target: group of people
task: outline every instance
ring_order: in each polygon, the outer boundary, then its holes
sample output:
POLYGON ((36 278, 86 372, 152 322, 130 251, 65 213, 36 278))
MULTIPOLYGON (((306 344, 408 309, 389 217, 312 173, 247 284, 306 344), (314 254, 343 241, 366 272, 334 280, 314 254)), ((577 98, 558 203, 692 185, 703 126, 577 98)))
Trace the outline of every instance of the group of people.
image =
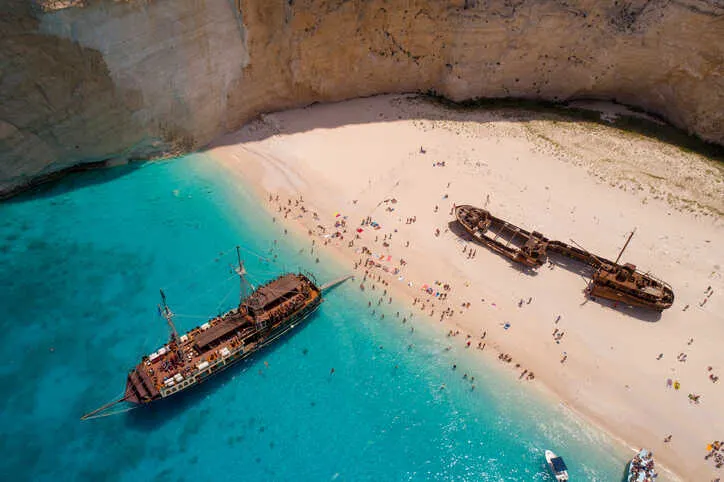
POLYGON ((534 373, 531 371, 526 370, 528 369, 524 369, 519 377, 519 379, 523 379, 524 378, 527 380, 533 380, 535 377, 534 373))
POLYGON ((654 470, 654 466, 653 453, 649 452, 645 455, 637 454, 632 460, 630 465, 629 472, 630 475, 629 480, 640 482, 653 482, 654 478, 657 476, 654 470))
MULTIPOLYGON (((365 268, 364 278, 360 285, 360 291, 369 288, 376 290, 376 282, 388 288, 389 284, 382 275, 374 275, 373 268, 382 268, 381 264, 368 257, 367 259, 361 258, 355 264, 355 269, 365 268), (372 281, 371 285, 367 283, 368 279, 372 281)), ((412 303, 423 311, 429 310, 429 316, 435 316, 435 301, 445 302, 451 289, 449 284, 436 281, 437 290, 428 289, 427 294, 434 295, 434 299, 415 298, 412 303)), ((301 198, 297 200, 288 199, 286 203, 279 200, 279 196, 269 195, 269 202, 276 201, 278 212, 283 212, 286 218, 294 214, 293 207, 301 210, 301 215, 309 212, 304 206, 301 198)), ((360 221, 360 226, 368 226, 374 229, 382 228, 371 216, 367 216, 360 221)), ((455 311, 452 307, 445 307, 440 314, 440 322, 444 321, 444 317, 452 317, 455 311)), ((462 252, 470 259, 475 258, 477 254, 477 250, 465 245, 462 252)), ((381 305, 384 300, 391 305, 391 297, 387 297, 387 292, 385 288, 383 298, 378 299, 377 306, 381 305)), ((345 231, 346 227, 342 220, 335 218, 335 228, 345 231)), ((531 380, 535 377, 532 372, 525 369, 521 377, 531 380)), ((405 224, 413 224, 417 222, 417 215, 405 218, 405 224)), ((372 252, 367 246, 361 246, 361 254, 371 256, 372 252)), ((509 363, 513 361, 509 354, 502 354, 500 359, 509 363)), ((389 247, 388 240, 392 238, 391 234, 385 234, 382 241, 389 247)), ((477 341, 477 349, 482 350, 487 346, 483 341, 477 341)), ((471 304, 464 301, 461 305, 461 314, 463 309, 469 309, 471 304)), ((466 343, 467 348, 473 347, 469 334, 466 343)), ((372 305, 372 301, 369 301, 368 306, 374 315, 376 311, 372 305)), ((440 236, 441 230, 437 227, 434 231, 435 236, 440 236)), ((355 239, 361 239, 360 231, 358 227, 355 239)), ((440 206, 434 205, 433 212, 439 212, 440 206)), ((404 267, 407 263, 401 260, 400 265, 404 267)), ((407 317, 403 317, 402 323, 407 323, 407 317)), ((379 237, 375 236, 375 242, 380 242, 379 237)), ((325 239, 325 247, 331 240, 325 239)), ((313 233, 310 229, 308 234, 312 237, 313 233)), ((318 226, 322 231, 326 231, 322 226, 318 226)), ((409 248, 409 240, 404 246, 409 248)), ((454 333, 459 335, 459 330, 454 333)), ((485 333, 480 340, 485 338, 485 333)), ((380 314, 381 319, 385 316, 380 314)), ((352 248, 351 243, 347 245, 352 248)))
POLYGON ((706 446, 708 454, 705 456, 705 460, 713 459, 715 464, 715 468, 720 468, 724 467, 724 442, 720 441, 714 441, 710 444, 706 446))
POLYGON ((709 376, 710 381, 711 381, 714 383, 718 382, 719 378, 719 376, 713 374, 712 372, 713 368, 712 366, 708 366, 707 369, 708 372, 710 372, 709 376))
POLYGON ((501 353, 498 355, 498 359, 507 363, 511 363, 512 361, 513 360, 511 355, 503 353, 501 353))
MULTIPOLYGON (((519 376, 519 379, 532 380, 535 378, 533 371, 529 371, 528 369, 524 369, 519 376)), ((498 359, 504 362, 508 363, 512 363, 512 358, 509 354, 499 353, 498 359)), ((520 364, 516 364, 515 366, 518 370, 521 368, 520 364)))
POLYGON ((522 298, 519 300, 518 305, 519 308, 523 306, 524 302, 526 304, 529 304, 531 303, 533 298, 531 297, 529 297, 526 303, 524 299, 522 298))
POLYGON ((469 250, 468 251, 467 246, 466 244, 463 248, 463 253, 466 254, 467 254, 467 258, 470 259, 475 258, 476 254, 477 254, 477 250, 472 248, 469 250))
POLYGON ((560 340, 564 337, 565 331, 555 328, 552 334, 553 338, 556 342, 556 344, 560 344, 560 340))

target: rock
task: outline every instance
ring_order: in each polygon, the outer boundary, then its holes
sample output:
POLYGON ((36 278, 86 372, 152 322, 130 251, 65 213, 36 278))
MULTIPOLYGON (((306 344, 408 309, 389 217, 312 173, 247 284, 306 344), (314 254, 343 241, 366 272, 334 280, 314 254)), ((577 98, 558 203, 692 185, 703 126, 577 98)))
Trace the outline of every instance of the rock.
POLYGON ((218 135, 238 128, 258 113, 382 93, 433 92, 456 101, 489 97, 519 97, 560 101, 582 98, 609 99, 643 108, 708 141, 724 145, 724 6, 717 0, 637 1, 429 0, 384 1, 302 0, 6 0, 0 26, 0 194, 39 176, 83 162, 143 159, 181 154, 202 147, 218 135))

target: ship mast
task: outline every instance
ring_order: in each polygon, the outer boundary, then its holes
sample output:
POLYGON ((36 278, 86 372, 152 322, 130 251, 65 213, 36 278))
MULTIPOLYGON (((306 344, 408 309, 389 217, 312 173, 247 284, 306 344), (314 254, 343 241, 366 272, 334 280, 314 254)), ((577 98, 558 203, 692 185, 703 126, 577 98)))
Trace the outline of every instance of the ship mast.
MULTIPOLYGON (((244 302, 248 296, 247 288, 250 284, 246 278, 246 271, 241 258, 240 253, 240 247, 236 246, 238 265, 235 269, 240 278, 240 306, 244 304, 244 302)), ((253 288, 253 284, 251 287, 253 288)))
POLYGON ((159 312, 166 320, 169 326, 171 337, 171 341, 177 341, 178 337, 178 333, 175 326, 173 322, 173 314, 169 308, 167 303, 165 294, 161 288, 160 292, 162 300, 162 305, 163 306, 159 305, 159 312))
POLYGON ((631 232, 629 236, 616 259, 615 264, 618 265, 618 263, 624 251, 628 245, 634 234, 636 230, 636 228, 634 228, 632 232, 631 232))
POLYGON ((169 345, 175 345, 177 358, 185 367, 186 361, 184 357, 183 352, 179 343, 179 338, 177 330, 173 321, 173 314, 167 304, 165 293, 160 288, 160 292, 162 300, 162 306, 159 304, 159 311, 166 320, 169 326, 170 334, 170 341, 169 345))

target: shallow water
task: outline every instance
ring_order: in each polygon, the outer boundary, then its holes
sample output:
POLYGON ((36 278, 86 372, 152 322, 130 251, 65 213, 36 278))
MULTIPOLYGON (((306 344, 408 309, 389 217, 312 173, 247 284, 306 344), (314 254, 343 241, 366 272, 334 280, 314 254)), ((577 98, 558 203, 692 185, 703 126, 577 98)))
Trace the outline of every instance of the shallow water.
POLYGON ((565 411, 459 350, 444 351, 447 341, 421 322, 413 333, 395 317, 395 305, 389 306, 384 321, 368 312, 366 298, 351 284, 334 289, 315 316, 299 332, 186 396, 113 417, 80 423, 80 415, 122 394, 125 374, 141 357, 162 345, 167 337, 166 324, 157 316, 158 288, 164 288, 181 332, 238 302, 239 281, 231 270, 234 245, 243 245, 246 265, 253 280, 259 283, 289 268, 313 269, 321 283, 344 272, 342 267, 297 253, 303 241, 286 239, 245 187, 236 185, 205 156, 195 155, 171 161, 80 174, 35 194, 0 205, 0 325, 6 335, 0 341, 4 362, 0 367, 1 414, 0 477, 5 480, 477 480, 553 481, 544 464, 543 449, 550 448, 566 458, 573 480, 620 481, 628 451, 565 411), (475 376, 475 391, 461 373, 475 376))

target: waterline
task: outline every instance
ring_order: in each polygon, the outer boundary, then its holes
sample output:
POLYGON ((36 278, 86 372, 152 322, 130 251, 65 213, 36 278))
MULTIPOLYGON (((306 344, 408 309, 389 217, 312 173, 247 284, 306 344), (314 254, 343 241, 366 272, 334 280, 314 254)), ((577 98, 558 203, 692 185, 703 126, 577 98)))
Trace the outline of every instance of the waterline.
POLYGON ((321 255, 319 264, 299 252, 299 244, 282 236, 245 186, 238 185, 203 156, 195 155, 171 161, 85 173, 39 193, 0 206, 0 271, 3 281, 0 303, 7 310, 1 322, 6 335, 0 345, 8 360, 0 369, 4 407, 0 420, 6 432, 0 444, 5 456, 0 465, 0 472, 21 480, 80 478, 97 480, 200 479, 299 480, 549 480, 542 452, 549 447, 566 458, 574 480, 620 480, 627 452, 597 430, 457 348, 446 351, 447 341, 426 323, 414 321, 414 334, 393 315, 403 307, 386 306, 384 320, 370 314, 365 299, 352 283, 333 289, 315 316, 296 333, 237 368, 233 368, 188 395, 116 417, 81 423, 79 416, 114 396, 123 389, 125 375, 142 354, 154 351, 167 339, 166 327, 156 315, 158 288, 164 288, 183 332, 234 304, 233 247, 239 244, 247 250, 245 261, 250 275, 259 283, 296 266, 316 272, 318 280, 332 279, 345 271, 321 255), (475 377, 475 391, 462 374, 475 377))

